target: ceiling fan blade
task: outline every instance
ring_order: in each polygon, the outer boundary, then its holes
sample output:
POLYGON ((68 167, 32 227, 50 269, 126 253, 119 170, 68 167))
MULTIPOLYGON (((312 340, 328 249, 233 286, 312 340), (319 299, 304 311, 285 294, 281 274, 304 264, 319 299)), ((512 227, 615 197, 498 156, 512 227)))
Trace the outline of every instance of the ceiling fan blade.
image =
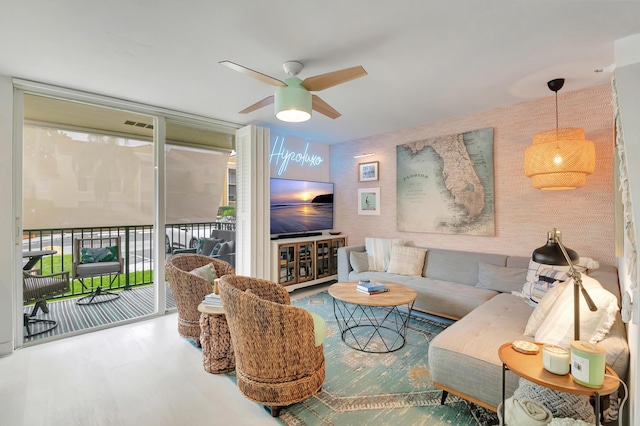
POLYGON ((361 66, 354 67, 328 73, 306 78, 300 85, 310 91, 320 91, 367 75, 367 71, 361 66))
POLYGON ((267 75, 232 62, 225 60, 218 63, 235 71, 237 71, 266 83, 272 85, 280 87, 286 86, 286 84, 282 81, 267 75))
POLYGON ((250 106, 239 112, 239 113, 244 114, 246 114, 254 111, 268 105, 272 104, 274 101, 274 96, 272 95, 270 96, 265 98, 250 106))
POLYGON ((330 118, 335 119, 342 115, 318 96, 316 95, 312 95, 312 109, 330 118))

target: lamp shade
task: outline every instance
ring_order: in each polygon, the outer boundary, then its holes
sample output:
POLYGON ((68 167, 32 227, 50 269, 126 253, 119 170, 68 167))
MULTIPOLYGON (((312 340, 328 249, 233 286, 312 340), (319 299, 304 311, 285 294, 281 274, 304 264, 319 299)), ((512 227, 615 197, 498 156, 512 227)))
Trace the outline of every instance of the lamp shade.
POLYGON ((300 85, 301 80, 296 77, 285 79, 286 86, 278 88, 274 96, 275 116, 280 120, 288 122, 301 122, 309 120, 311 116, 312 106, 312 97, 311 93, 300 85))
POLYGON ((595 148, 593 142, 585 139, 583 130, 578 128, 560 128, 542 132, 534 135, 532 146, 526 148, 524 166, 526 176, 532 178, 532 184, 534 188, 545 190, 569 190, 584 186, 586 182, 586 176, 595 170, 595 148))
MULTIPOLYGON (((554 230, 548 232, 548 237, 547 242, 545 245, 534 250, 532 254, 532 260, 537 263, 549 265, 560 265, 564 266, 569 265, 558 242, 561 232, 554 230)), ((579 262, 579 255, 573 250, 565 247, 568 255, 573 264, 579 262)))

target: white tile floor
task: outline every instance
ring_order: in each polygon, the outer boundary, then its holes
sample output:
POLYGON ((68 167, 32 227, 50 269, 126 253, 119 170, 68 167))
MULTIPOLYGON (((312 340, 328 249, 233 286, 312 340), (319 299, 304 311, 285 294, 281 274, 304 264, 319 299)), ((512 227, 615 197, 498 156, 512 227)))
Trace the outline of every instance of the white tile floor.
MULTIPOLYGON (((243 397, 232 380, 223 375, 212 375, 203 370, 200 352, 177 334, 177 314, 173 313, 152 319, 24 348, 9 356, 0 359, 0 426, 115 425, 155 426, 174 425, 268 425, 279 424, 260 406, 243 397)), ((323 290, 328 286, 315 286, 309 289, 298 290, 291 294, 293 300, 323 290)))

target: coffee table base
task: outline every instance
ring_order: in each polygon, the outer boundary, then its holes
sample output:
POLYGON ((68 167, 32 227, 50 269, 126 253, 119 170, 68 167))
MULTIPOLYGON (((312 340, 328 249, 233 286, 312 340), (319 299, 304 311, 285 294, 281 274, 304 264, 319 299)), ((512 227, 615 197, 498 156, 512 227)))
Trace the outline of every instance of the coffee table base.
POLYGON ((355 304, 333 298, 334 314, 341 332, 342 339, 349 347, 363 352, 374 353, 387 353, 397 351, 405 345, 406 339, 406 333, 411 312, 413 305, 413 301, 407 304, 407 313, 403 315, 398 306, 390 306, 385 309, 378 307, 355 304))

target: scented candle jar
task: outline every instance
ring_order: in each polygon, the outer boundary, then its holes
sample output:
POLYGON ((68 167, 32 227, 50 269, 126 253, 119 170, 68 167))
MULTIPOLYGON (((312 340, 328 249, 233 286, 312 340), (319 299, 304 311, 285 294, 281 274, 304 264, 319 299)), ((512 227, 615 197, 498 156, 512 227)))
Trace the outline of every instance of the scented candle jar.
POLYGON ((559 346, 547 344, 544 344, 542 350, 543 365, 546 370, 557 375, 565 375, 569 373, 570 369, 570 354, 569 350, 559 346))

